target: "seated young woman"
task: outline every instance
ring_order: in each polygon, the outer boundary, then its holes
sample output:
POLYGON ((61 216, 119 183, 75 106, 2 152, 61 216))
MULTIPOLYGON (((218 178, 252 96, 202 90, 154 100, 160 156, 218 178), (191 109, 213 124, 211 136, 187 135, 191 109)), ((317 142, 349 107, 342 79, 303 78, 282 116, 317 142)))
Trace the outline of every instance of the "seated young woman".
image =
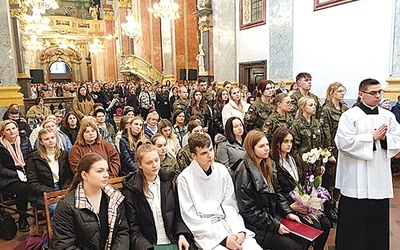
POLYGON ((138 147, 135 155, 135 159, 138 167, 138 171, 131 172, 124 180, 123 185, 123 193, 126 198, 126 214, 131 231, 130 240, 130 249, 142 250, 153 249, 153 245, 158 244, 178 244, 181 250, 196 249, 195 245, 191 242, 193 237, 190 231, 184 223, 181 218, 176 191, 173 184, 174 174, 160 167, 160 160, 156 147, 148 143, 144 143, 138 147))
POLYGON ((246 133, 243 122, 237 117, 230 117, 227 121, 225 125, 225 136, 219 134, 215 137, 215 141, 217 146, 216 153, 216 161, 219 162, 225 166, 230 170, 235 171, 238 165, 241 161, 245 152, 244 153, 243 143, 246 133))
POLYGON ((246 228, 254 232, 256 236, 257 243, 261 245, 263 249, 280 250, 293 250, 308 249, 309 243, 304 239, 290 233, 289 229, 284 225, 280 223, 281 218, 285 218, 300 222, 300 218, 294 214, 286 200, 280 193, 279 186, 273 184, 277 182, 274 162, 269 159, 269 143, 264 133, 256 130, 251 130, 247 135, 244 141, 245 154, 243 158, 243 162, 239 164, 235 174, 235 184, 236 194, 239 210, 245 222, 246 228))
POLYGON ((293 134, 289 129, 282 127, 276 129, 272 137, 271 156, 275 163, 277 172, 278 182, 281 194, 285 197, 291 208, 300 218, 302 222, 325 232, 314 241, 314 250, 323 250, 329 235, 331 224, 330 220, 324 215, 318 218, 311 218, 313 223, 311 223, 303 217, 307 216, 307 210, 301 206, 290 196, 290 192, 296 188, 296 183, 304 184, 304 176, 301 165, 302 163, 301 159, 297 159, 290 153, 293 145, 293 134))
POLYGON ((59 201, 53 217, 53 234, 50 249, 108 249, 106 250, 127 249, 129 242, 129 229, 125 214, 124 197, 119 190, 114 189, 111 185, 107 184, 109 177, 107 161, 96 153, 88 153, 83 156, 78 165, 76 173, 68 193, 59 201))
POLYGON ((152 137, 151 142, 156 148, 159 156, 160 158, 160 166, 170 172, 173 172, 176 176, 179 175, 180 171, 177 161, 174 155, 169 152, 168 149, 168 144, 166 139, 164 135, 157 133, 152 137))
POLYGON ((38 209, 43 209, 44 205, 43 192, 50 192, 62 189, 67 189, 71 182, 73 177, 68 162, 68 155, 66 151, 60 149, 58 145, 55 132, 47 129, 43 129, 39 131, 38 137, 39 141, 38 150, 29 155, 27 162, 27 176, 29 192, 28 200, 38 209))

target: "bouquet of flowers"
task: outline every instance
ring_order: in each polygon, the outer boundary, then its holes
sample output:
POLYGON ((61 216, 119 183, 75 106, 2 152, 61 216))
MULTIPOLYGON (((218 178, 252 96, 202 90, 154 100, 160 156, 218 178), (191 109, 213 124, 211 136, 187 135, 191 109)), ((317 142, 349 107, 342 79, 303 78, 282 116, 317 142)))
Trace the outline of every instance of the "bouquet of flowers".
POLYGON ((330 199, 329 192, 325 188, 320 186, 321 184, 321 176, 314 177, 311 171, 305 174, 306 178, 305 184, 303 186, 296 182, 296 187, 290 194, 293 199, 302 207, 306 208, 307 212, 305 219, 312 223, 311 218, 317 219, 322 215, 323 205, 324 202, 330 199))

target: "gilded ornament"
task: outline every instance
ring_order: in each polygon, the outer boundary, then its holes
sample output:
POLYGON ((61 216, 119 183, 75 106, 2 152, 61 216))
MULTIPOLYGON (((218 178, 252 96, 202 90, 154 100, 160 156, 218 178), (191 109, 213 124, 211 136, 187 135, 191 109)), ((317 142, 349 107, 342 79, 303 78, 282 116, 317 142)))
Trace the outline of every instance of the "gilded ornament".
POLYGON ((104 10, 103 13, 103 20, 114 20, 114 11, 108 10, 104 10))
POLYGON ((132 1, 130 0, 118 0, 118 6, 120 7, 127 8, 131 8, 132 6, 132 1))

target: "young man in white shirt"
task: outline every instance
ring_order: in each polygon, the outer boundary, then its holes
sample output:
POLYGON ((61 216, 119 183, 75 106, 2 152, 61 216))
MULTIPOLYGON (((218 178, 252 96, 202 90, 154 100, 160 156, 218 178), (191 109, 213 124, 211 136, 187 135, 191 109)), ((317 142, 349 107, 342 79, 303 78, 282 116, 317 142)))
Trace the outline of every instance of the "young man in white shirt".
POLYGON ((196 244, 202 249, 240 249, 255 250, 262 249, 257 243, 254 238, 254 233, 245 228, 244 222, 239 212, 236 200, 233 182, 227 168, 221 164, 214 162, 214 154, 212 144, 209 136, 202 134, 196 134, 189 138, 189 145, 193 160, 189 166, 178 176, 177 180, 179 200, 182 218, 195 237, 196 244))

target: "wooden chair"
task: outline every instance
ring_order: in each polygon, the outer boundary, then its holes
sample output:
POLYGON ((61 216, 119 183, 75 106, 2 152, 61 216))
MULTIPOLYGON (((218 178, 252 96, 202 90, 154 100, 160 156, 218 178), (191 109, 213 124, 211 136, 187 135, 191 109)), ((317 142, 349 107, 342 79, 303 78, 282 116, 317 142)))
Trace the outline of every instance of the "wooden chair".
POLYGON ((122 182, 124 178, 125 177, 115 177, 117 178, 112 178, 107 181, 107 183, 113 186, 113 188, 118 189, 122 189, 123 185, 122 186, 122 182))
POLYGON ((46 192, 43 194, 44 198, 45 210, 46 219, 47 227, 47 232, 49 241, 49 243, 52 235, 51 218, 49 207, 49 206, 53 204, 57 204, 59 201, 68 191, 69 190, 65 189, 63 190, 55 191, 47 193, 46 192))
POLYGON ((35 233, 39 235, 40 233, 40 229, 39 227, 47 224, 46 213, 45 209, 38 209, 34 206, 32 206, 33 212, 34 213, 35 225, 34 229, 35 233), (41 215, 43 218, 43 219, 38 217, 41 215))

